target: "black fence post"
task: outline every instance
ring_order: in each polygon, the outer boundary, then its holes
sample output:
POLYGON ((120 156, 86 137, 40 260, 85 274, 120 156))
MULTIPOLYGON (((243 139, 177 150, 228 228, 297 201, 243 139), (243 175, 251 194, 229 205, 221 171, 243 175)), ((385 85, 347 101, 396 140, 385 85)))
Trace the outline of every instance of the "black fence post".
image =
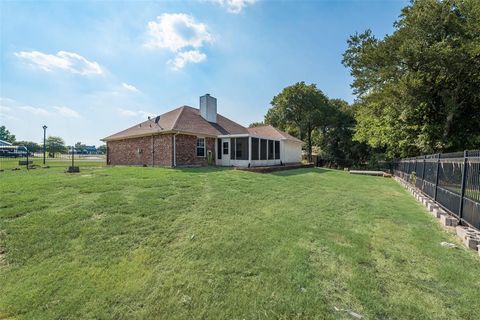
POLYGON ((439 173, 440 161, 441 154, 439 153, 438 152, 437 157, 436 175, 435 182, 434 200, 435 202, 437 199, 437 193, 439 177, 439 173))
POLYGON ((425 177, 425 173, 426 155, 424 155, 423 158, 423 163, 422 178, 422 183, 421 190, 424 191, 424 185, 425 185, 424 181, 425 177))
POLYGON ((463 201, 465 193, 465 188, 467 176, 468 153, 468 152, 466 149, 464 152, 464 157, 462 174, 461 183, 461 193, 459 211, 459 217, 460 221, 462 220, 463 210, 463 201))

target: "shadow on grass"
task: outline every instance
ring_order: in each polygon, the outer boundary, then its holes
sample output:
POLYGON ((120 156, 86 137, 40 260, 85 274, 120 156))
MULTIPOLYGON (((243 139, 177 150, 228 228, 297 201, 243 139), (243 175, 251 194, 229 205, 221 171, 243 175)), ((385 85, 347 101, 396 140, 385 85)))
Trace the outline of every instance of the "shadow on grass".
POLYGON ((311 168, 302 168, 286 170, 273 172, 264 174, 268 174, 276 176, 287 176, 302 175, 310 173, 320 174, 329 172, 331 170, 315 167, 311 168))
POLYGON ((176 167, 171 169, 181 172, 196 173, 222 172, 223 171, 234 170, 234 167, 229 167, 211 166, 208 166, 204 167, 176 167))

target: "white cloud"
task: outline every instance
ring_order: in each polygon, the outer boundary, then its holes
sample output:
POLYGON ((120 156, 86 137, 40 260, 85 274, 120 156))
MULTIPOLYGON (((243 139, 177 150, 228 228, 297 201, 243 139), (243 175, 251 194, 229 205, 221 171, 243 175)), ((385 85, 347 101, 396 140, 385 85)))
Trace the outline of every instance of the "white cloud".
POLYGON ((197 63, 201 62, 205 60, 207 56, 203 53, 202 53, 197 50, 192 50, 190 51, 180 52, 176 55, 174 59, 168 61, 168 62, 172 67, 174 70, 178 70, 183 68, 186 64, 190 62, 193 63, 197 63))
POLYGON ((133 92, 139 92, 139 90, 134 86, 126 83, 122 83, 122 87, 127 90, 133 92))
POLYGON ((125 109, 119 108, 118 111, 121 117, 137 117, 141 118, 145 120, 148 119, 149 115, 151 117, 155 116, 152 113, 140 110, 135 110, 137 111, 125 109))
POLYGON ((183 13, 175 13, 171 14, 163 14, 157 17, 157 21, 149 21, 148 26, 149 41, 145 45, 150 48, 156 48, 167 49, 175 53, 175 57, 167 62, 176 70, 183 68, 188 63, 198 63, 206 59, 206 54, 202 53, 198 49, 202 48, 205 44, 213 42, 213 37, 205 24, 195 21, 194 17, 183 13))
POLYGON ((80 114, 76 111, 70 108, 62 106, 63 107, 53 107, 60 116, 67 118, 80 118, 80 114))
POLYGON ((148 30, 151 40, 145 44, 149 47, 156 48, 167 48, 174 52, 176 52, 184 48, 189 47, 198 48, 202 47, 204 43, 211 43, 213 39, 212 35, 208 32, 205 24, 196 22, 193 16, 182 13, 177 13, 169 14, 165 13, 157 17, 157 21, 150 21, 148 24, 148 30))
POLYGON ((25 52, 27 51, 15 52, 15 55, 19 58, 26 61, 31 65, 44 71, 51 72, 58 69, 82 75, 100 75, 104 72, 97 62, 91 61, 76 53, 64 51, 60 51, 56 54, 47 54, 37 51, 25 52))
POLYGON ((244 7, 254 4, 258 0, 210 0, 212 1, 222 6, 222 7, 226 7, 229 12, 231 13, 238 14, 242 11, 244 7))
POLYGON ((66 107, 58 107, 48 108, 36 107, 28 105, 22 104, 22 103, 12 99, 0 97, 0 116, 6 116, 11 115, 19 112, 26 113, 30 115, 40 116, 45 117, 49 117, 57 115, 66 118, 79 118, 80 114, 76 111, 70 108, 66 107))
POLYGON ((47 116, 51 114, 46 110, 46 109, 38 107, 26 106, 20 106, 18 108, 33 115, 42 116, 47 116))
POLYGON ((2 105, 0 105, 0 115, 4 113, 7 113, 11 111, 12 109, 10 107, 2 105))

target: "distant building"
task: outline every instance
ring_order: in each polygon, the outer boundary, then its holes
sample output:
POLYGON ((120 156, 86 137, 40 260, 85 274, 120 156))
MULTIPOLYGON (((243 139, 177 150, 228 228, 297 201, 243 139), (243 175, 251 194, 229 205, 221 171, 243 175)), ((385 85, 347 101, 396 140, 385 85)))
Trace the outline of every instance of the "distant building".
POLYGON ((85 146, 84 151, 84 153, 89 154, 96 154, 97 152, 96 146, 94 145, 90 146, 85 146))
POLYGON ((8 141, 0 140, 0 146, 12 146, 12 143, 6 142, 8 141))

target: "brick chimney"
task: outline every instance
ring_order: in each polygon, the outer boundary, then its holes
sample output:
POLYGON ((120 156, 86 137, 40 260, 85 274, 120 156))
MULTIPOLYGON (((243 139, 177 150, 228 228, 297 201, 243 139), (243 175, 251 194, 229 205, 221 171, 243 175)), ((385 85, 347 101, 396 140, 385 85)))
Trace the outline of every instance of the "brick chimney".
POLYGON ((205 96, 200 96, 200 115, 209 122, 217 123, 217 99, 213 97, 208 94, 203 95, 205 96))

